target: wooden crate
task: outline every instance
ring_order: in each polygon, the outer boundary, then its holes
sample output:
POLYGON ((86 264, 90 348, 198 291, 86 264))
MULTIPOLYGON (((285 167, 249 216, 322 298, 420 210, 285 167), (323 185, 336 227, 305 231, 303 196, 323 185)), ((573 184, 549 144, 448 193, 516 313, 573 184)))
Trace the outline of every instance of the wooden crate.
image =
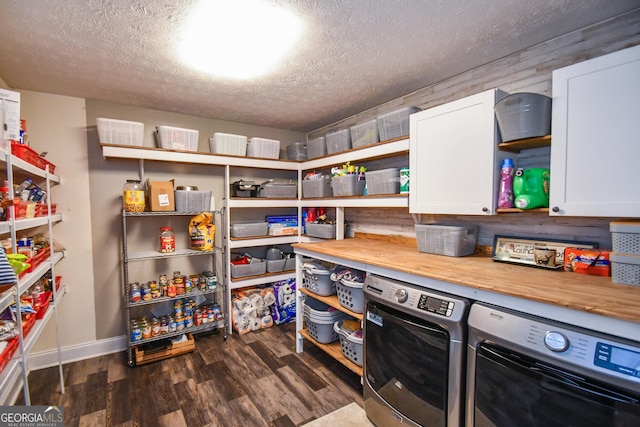
POLYGON ((141 365, 146 364, 191 352, 195 350, 195 341, 193 335, 187 333, 188 341, 175 344, 171 344, 166 348, 157 350, 147 351, 142 350, 138 345, 134 350, 136 365, 141 365))

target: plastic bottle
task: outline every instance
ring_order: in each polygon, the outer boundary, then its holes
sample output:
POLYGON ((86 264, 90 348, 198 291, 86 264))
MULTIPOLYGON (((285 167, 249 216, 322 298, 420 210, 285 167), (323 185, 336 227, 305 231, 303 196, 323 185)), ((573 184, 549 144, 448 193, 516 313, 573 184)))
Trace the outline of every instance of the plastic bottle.
POLYGON ((549 207, 549 198, 550 170, 543 168, 531 168, 529 169, 518 169, 513 183, 515 204, 519 209, 530 209, 544 207, 549 207))
POLYGON ((160 239, 161 249, 161 253, 168 253, 175 252, 175 236, 172 230, 172 227, 160 227, 161 233, 160 239))
POLYGON ((127 180, 123 187, 123 207, 126 212, 145 212, 145 198, 144 187, 139 180, 127 180))
POLYGON ((498 208, 514 208, 514 193, 513 189, 514 177, 514 169, 513 160, 509 158, 503 160, 501 168, 501 173, 500 188, 498 202, 498 208))

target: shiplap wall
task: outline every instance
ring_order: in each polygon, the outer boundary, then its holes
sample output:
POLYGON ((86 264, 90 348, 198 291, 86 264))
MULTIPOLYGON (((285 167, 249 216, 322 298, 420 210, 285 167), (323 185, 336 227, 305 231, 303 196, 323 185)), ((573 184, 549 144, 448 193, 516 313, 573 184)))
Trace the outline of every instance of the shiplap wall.
MULTIPOLYGON (((622 49, 640 44, 640 8, 632 12, 599 23, 554 39, 440 82, 310 133, 309 139, 320 136, 332 130, 344 129, 371 119, 379 115, 406 106, 415 106, 425 109, 494 88, 499 88, 507 92, 533 92, 552 96, 552 70, 622 49)), ((479 244, 491 246, 495 234, 543 237, 598 242, 603 248, 610 248, 612 242, 608 224, 613 218, 550 217, 544 213, 505 214, 494 216, 466 216, 422 215, 422 222, 445 222, 449 221, 472 222, 480 225, 479 244)), ((414 220, 406 208, 348 208, 345 213, 351 232, 362 232, 399 235, 415 237, 414 220)), ((548 167, 549 147, 526 151, 516 159, 521 167, 548 167)), ((389 165, 396 166, 406 160, 391 160, 389 165)))

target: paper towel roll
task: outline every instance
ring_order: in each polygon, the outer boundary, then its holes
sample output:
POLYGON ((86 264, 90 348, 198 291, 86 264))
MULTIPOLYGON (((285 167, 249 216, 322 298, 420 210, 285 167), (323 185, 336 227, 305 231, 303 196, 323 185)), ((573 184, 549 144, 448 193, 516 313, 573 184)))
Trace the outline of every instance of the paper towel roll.
POLYGON ((261 319, 262 328, 268 328, 273 326, 273 319, 271 315, 265 315, 267 316, 263 316, 261 319))
POLYGON ((256 331, 261 329, 261 320, 255 317, 250 319, 250 327, 251 331, 256 331))
POLYGON ((273 305, 276 301, 275 295, 274 295, 273 291, 270 290, 269 292, 265 292, 263 296, 263 299, 265 306, 269 306, 273 305))
POLYGON ((293 290, 290 284, 288 283, 286 283, 282 285, 280 289, 283 294, 289 294, 293 293, 293 290))
POLYGON ((234 300, 233 305, 234 303, 234 306, 241 310, 243 310, 249 307, 251 307, 251 301, 248 297, 244 296, 242 297, 234 300))
POLYGON ((283 305, 286 306, 291 305, 295 303, 295 295, 291 294, 285 294, 283 300, 283 305))
POLYGON ((265 306, 265 302, 263 297, 259 294, 258 295, 257 293, 250 296, 251 306, 257 309, 261 309, 265 306))

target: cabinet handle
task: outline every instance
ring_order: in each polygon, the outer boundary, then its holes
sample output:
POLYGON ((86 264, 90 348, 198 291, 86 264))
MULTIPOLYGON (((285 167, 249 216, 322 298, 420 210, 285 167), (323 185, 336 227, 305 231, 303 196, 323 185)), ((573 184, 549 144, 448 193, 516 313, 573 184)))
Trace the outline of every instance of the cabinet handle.
POLYGON ((482 210, 483 212, 487 212, 490 210, 486 207, 483 207, 482 210))
POLYGON ((556 213, 559 212, 560 208, 559 210, 559 207, 555 206, 552 208, 552 211, 556 213))

